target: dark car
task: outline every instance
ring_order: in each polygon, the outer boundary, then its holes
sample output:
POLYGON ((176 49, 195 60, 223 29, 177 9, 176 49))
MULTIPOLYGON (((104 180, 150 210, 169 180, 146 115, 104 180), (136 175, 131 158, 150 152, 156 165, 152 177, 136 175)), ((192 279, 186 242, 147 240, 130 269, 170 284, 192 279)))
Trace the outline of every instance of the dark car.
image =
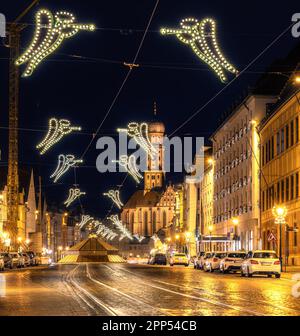
POLYGON ((167 265, 167 258, 165 254, 161 253, 158 253, 156 254, 150 258, 150 262, 148 262, 152 265, 156 265, 154 264, 161 265, 167 265))
POLYGON ((12 269, 13 267, 13 260, 9 253, 0 253, 0 256, 3 258, 4 262, 4 266, 5 268, 9 268, 12 269))
POLYGON ((38 266, 40 263, 39 257, 33 252, 31 251, 30 251, 26 252, 26 253, 30 260, 30 266, 38 266))

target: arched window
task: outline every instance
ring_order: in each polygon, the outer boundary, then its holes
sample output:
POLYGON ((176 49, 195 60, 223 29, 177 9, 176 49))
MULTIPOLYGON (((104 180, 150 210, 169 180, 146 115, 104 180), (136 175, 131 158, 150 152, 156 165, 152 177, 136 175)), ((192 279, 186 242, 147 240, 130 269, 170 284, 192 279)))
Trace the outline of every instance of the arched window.
POLYGON ((144 213, 144 235, 147 236, 149 235, 148 230, 148 213, 146 210, 144 213))
POLYGON ((167 216, 166 211, 163 211, 163 227, 165 228, 167 225, 167 216))
POLYGON ((156 233, 157 230, 156 225, 156 212, 153 212, 152 225, 152 232, 153 234, 156 233))

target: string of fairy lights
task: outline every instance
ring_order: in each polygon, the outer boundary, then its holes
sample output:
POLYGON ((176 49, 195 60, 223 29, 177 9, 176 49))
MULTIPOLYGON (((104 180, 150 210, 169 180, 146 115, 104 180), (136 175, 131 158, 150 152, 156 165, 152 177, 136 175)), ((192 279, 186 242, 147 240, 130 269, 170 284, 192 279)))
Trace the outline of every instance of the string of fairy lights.
MULTIPOLYGON (((16 67, 26 64, 22 77, 31 77, 45 59, 56 51, 66 39, 70 39, 81 31, 93 32, 98 28, 93 24, 78 24, 73 14, 62 10, 53 15, 48 9, 42 9, 36 12, 35 21, 35 29, 32 41, 28 47, 15 61, 16 67)), ((180 42, 190 46, 195 55, 210 68, 221 82, 226 83, 228 79, 225 71, 237 76, 239 72, 232 64, 228 62, 222 53, 217 40, 216 31, 216 21, 210 18, 206 18, 200 21, 194 18, 185 18, 180 23, 180 29, 166 28, 160 28, 161 35, 175 35, 180 42)), ((76 225, 82 230, 87 229, 108 240, 112 240, 119 236, 119 242, 126 238, 130 240, 136 239, 140 243, 146 238, 137 234, 132 234, 119 218, 119 215, 115 214, 106 217, 120 233, 118 234, 101 222, 88 215, 82 215, 81 222, 76 225)), ((72 125, 71 121, 64 119, 50 118, 48 126, 48 131, 44 138, 36 147, 43 156, 64 138, 74 132, 81 132, 81 127, 72 125)), ((114 206, 121 210, 124 205, 120 196, 120 190, 129 175, 138 185, 143 178, 137 165, 136 156, 132 155, 121 155, 119 160, 113 160, 128 173, 119 189, 113 189, 102 194, 112 201, 112 210, 114 206)), ((124 132, 138 144, 152 160, 157 154, 157 150, 150 141, 148 123, 130 122, 127 127, 118 129, 119 133, 124 132)), ((49 177, 56 183, 72 168, 76 169, 83 162, 83 158, 92 143, 90 143, 82 156, 78 159, 72 154, 59 154, 56 170, 49 177)), ((157 0, 133 63, 128 63, 129 71, 109 109, 97 130, 97 134, 114 105, 128 78, 133 69, 139 67, 136 61, 142 46, 158 4, 160 0, 157 0)), ((67 208, 87 193, 80 190, 76 182, 76 188, 70 188, 67 198, 64 203, 67 208)), ((153 235, 154 240, 159 238, 153 235)), ((241 72, 245 72, 249 66, 241 72)))

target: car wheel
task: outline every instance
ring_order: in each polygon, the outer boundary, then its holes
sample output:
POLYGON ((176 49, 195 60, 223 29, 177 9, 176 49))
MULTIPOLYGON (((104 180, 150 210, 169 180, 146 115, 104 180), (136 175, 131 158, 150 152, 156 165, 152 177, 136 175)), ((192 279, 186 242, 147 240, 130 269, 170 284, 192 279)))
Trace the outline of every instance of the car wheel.
POLYGON ((247 270, 247 275, 248 277, 252 277, 253 276, 249 271, 249 267, 247 270))
POLYGON ((245 277, 245 275, 242 269, 241 270, 241 277, 245 277))
POLYGON ((170 264, 171 267, 173 267, 173 264, 170 264))
POLYGON ((268 278, 272 278, 272 275, 270 274, 267 275, 268 278))
POLYGON ((214 271, 212 267, 212 265, 210 265, 210 270, 209 268, 210 273, 213 273, 214 271))
POLYGON ((281 274, 275 274, 275 278, 279 279, 281 276, 281 274))
POLYGON ((186 264, 185 267, 188 267, 189 265, 190 264, 186 264))

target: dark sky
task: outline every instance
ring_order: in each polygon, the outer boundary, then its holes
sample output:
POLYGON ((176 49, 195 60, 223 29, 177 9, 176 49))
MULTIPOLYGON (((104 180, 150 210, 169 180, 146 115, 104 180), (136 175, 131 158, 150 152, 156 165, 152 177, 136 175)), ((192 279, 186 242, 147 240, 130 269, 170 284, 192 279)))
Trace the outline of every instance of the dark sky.
MULTIPOLYGON (((59 153, 72 153, 79 157, 90 141, 93 133, 101 122, 127 73, 128 69, 121 64, 133 60, 156 0, 112 0, 108 1, 76 0, 41 1, 22 21, 33 25, 35 11, 42 6, 54 11, 67 10, 75 14, 79 23, 95 23, 99 29, 95 33, 81 32, 63 43, 62 47, 38 68, 31 78, 21 79, 20 96, 19 127, 27 130, 20 130, 20 164, 32 168, 43 176, 43 183, 49 202, 62 203, 74 181, 74 172, 69 173, 59 185, 53 185, 48 177, 55 168, 59 153), (83 127, 82 133, 69 136, 44 156, 40 157, 35 147, 46 131, 48 121, 51 116, 70 119, 72 123, 83 127), (70 55, 84 56, 81 60, 70 55)), ((166 124, 167 133, 171 133, 224 86, 210 70, 192 52, 188 46, 182 44, 174 37, 163 37, 158 32, 161 26, 178 27, 181 19, 190 16, 199 19, 209 16, 217 19, 218 37, 222 52, 240 71, 263 50, 291 23, 292 14, 300 11, 299 1, 286 1, 280 4, 268 1, 205 1, 187 0, 183 1, 161 0, 137 61, 142 66, 133 71, 97 138, 102 134, 116 136, 116 127, 125 127, 130 120, 147 121, 153 119, 153 101, 157 102, 159 118, 166 124)), ((188 134, 208 137, 215 129, 221 116, 248 86, 253 85, 259 76, 272 61, 285 55, 298 43, 289 31, 244 74, 206 108, 176 134, 181 136, 188 134)), ((94 142, 85 158, 84 166, 77 170, 77 181, 82 189, 87 192, 87 196, 82 198, 82 203, 87 212, 100 217, 105 215, 111 204, 100 195, 122 182, 125 174, 99 174, 94 166, 98 153, 94 142)), ((7 132, 4 128, 8 125, 7 113, 8 91, 8 49, 0 45, 1 96, 0 102, 1 166, 5 165, 7 160, 7 132)), ((30 0, 1 0, 0 12, 4 13, 8 21, 12 21, 30 2, 30 0)), ((34 27, 30 25, 23 31, 21 47, 25 49, 31 39, 34 27)), ((136 189, 132 180, 128 179, 121 193, 124 200, 136 189)))

